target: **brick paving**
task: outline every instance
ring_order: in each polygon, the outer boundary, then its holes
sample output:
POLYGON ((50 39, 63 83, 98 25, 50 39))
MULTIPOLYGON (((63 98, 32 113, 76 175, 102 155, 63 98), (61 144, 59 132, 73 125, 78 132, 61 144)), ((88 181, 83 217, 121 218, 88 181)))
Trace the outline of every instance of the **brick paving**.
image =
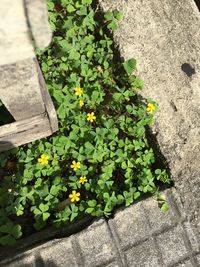
POLYGON ((116 212, 114 218, 109 220, 101 219, 97 220, 84 230, 76 234, 63 238, 50 241, 46 243, 19 255, 11 260, 6 260, 0 263, 0 266, 15 267, 32 267, 77 267, 101 267, 99 266, 113 267, 196 267, 200 266, 200 249, 194 233, 182 209, 181 202, 175 189, 168 189, 164 192, 170 205, 170 210, 166 213, 162 213, 158 207, 157 202, 152 197, 136 203, 127 208, 121 209, 116 212))

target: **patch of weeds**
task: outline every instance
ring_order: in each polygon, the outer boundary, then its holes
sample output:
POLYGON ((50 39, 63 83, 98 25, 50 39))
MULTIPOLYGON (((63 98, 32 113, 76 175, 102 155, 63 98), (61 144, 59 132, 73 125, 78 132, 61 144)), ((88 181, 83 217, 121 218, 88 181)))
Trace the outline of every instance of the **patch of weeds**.
POLYGON ((118 22, 122 19, 122 14, 116 10, 106 12, 100 22, 96 19, 101 11, 96 8, 92 7, 92 0, 64 0, 58 1, 48 0, 48 6, 51 26, 54 34, 50 47, 44 51, 38 52, 39 61, 49 90, 54 101, 59 120, 59 131, 49 138, 40 140, 20 148, 15 152, 1 154, 1 166, 5 173, 1 178, 0 197, 0 245, 9 244, 21 236, 21 231, 29 233, 34 229, 39 230, 49 225, 60 226, 86 215, 97 216, 110 216, 115 207, 122 204, 128 206, 143 195, 148 193, 156 194, 163 210, 167 210, 164 198, 159 197, 157 182, 170 183, 169 177, 165 169, 156 169, 152 166, 155 162, 154 151, 150 146, 146 137, 146 126, 153 124, 153 115, 157 108, 157 104, 152 99, 146 103, 138 100, 137 90, 143 88, 143 83, 137 76, 132 74, 136 67, 136 59, 130 59, 121 63, 114 58, 114 48, 113 41, 109 36, 109 31, 116 30, 118 22), (30 229, 26 230, 28 224, 30 229))

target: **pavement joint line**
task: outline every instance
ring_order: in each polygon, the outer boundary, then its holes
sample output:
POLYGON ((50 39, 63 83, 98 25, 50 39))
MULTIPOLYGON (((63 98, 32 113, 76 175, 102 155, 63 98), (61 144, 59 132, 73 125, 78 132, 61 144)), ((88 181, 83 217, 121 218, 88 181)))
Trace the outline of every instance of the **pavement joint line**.
MULTIPOLYGON (((178 265, 188 260, 190 260, 190 256, 189 255, 185 255, 181 257, 176 261, 166 266, 167 267, 178 267, 178 265)), ((191 265, 194 267, 198 267, 198 265, 191 265)))
MULTIPOLYGON (((112 219, 110 220, 108 220, 110 229, 111 229, 112 234, 114 234, 115 239, 120 249, 121 250, 125 252, 130 249, 136 246, 141 244, 149 239, 149 238, 151 236, 147 235, 143 237, 140 237, 134 240, 132 240, 132 242, 125 245, 124 243, 123 245, 121 238, 120 238, 116 229, 117 229, 117 226, 114 220, 112 219)), ((126 209, 123 209, 119 211, 123 211, 126 209)), ((128 208, 130 208, 129 206, 128 208)))
POLYGON ((193 267, 197 267, 198 266, 197 259, 195 256, 195 253, 192 246, 190 239, 188 235, 187 230, 184 224, 184 223, 188 223, 189 224, 188 227, 191 228, 191 226, 189 222, 187 221, 186 216, 187 215, 183 214, 183 207, 179 207, 182 206, 181 201, 181 194, 178 194, 178 193, 177 189, 174 189, 173 192, 171 190, 169 194, 168 193, 168 198, 172 208, 174 208, 175 213, 179 214, 179 216, 181 219, 178 223, 181 227, 183 235, 183 240, 186 248, 189 253, 189 257, 192 265, 193 267), (180 201, 179 205, 178 206, 177 202, 180 201), (176 201, 175 198, 175 193, 176 195, 176 201))
MULTIPOLYGON (((164 266, 164 262, 163 259, 162 254, 159 248, 158 243, 155 237, 151 231, 150 230, 150 235, 149 239, 152 239, 156 252, 157 257, 159 265, 161 266, 159 267, 163 267, 164 266)), ((142 205, 145 216, 145 218, 150 229, 151 229, 151 226, 149 218, 147 214, 147 211, 143 204, 142 205)))
POLYGON ((128 245, 122 245, 121 248, 124 252, 128 251, 129 249, 133 249, 132 248, 137 246, 149 240, 150 236, 145 236, 147 237, 144 237, 135 241, 135 242, 127 244, 128 245))
MULTIPOLYGON (((150 229, 149 234, 149 235, 144 236, 146 237, 141 238, 130 244, 124 245, 126 246, 122 245, 121 249, 124 251, 126 251, 130 249, 143 243, 148 240, 152 237, 152 238, 156 238, 158 236, 162 235, 162 234, 171 230, 177 227, 179 224, 177 222, 173 225, 169 226, 167 226, 163 229, 155 231, 156 230, 152 231, 150 229)), ((119 241, 118 241, 119 243, 121 242, 119 241)), ((118 239, 120 240, 119 237, 118 239)))
POLYGON ((171 191, 173 190, 169 191, 168 190, 167 198, 170 204, 170 206, 174 212, 175 216, 176 214, 178 218, 178 221, 180 221, 180 218, 185 219, 186 216, 185 215, 182 211, 183 211, 183 208, 181 202, 181 197, 178 193, 176 188, 174 188, 173 192, 171 191), (175 200, 174 194, 176 194, 176 198, 175 200), (178 203, 179 201, 179 205, 178 203))
POLYGON ((193 251, 199 253, 200 251, 200 245, 199 241, 197 237, 197 235, 193 228, 192 229, 190 222, 188 221, 186 221, 182 223, 184 228, 185 229, 188 236, 189 237, 190 237, 189 239, 192 246, 193 251), (194 241, 192 239, 193 237, 194 241))
MULTIPOLYGON (((175 227, 180 226, 182 231, 183 235, 182 235, 184 243, 186 250, 187 251, 185 255, 179 257, 179 259, 175 261, 168 265, 166 266, 169 267, 173 267, 188 259, 191 261, 193 267, 198 267, 197 262, 197 260, 193 258, 197 255, 196 254, 193 250, 190 243, 189 245, 188 242, 189 241, 187 236, 185 236, 183 227, 181 223, 175 227)), ((170 230, 174 228, 171 228, 167 230, 162 233, 170 231, 170 230)), ((165 266, 164 264, 161 266, 165 266)), ((161 235, 162 237, 162 234, 161 235)), ((158 247, 159 249, 159 246, 158 247)))
MULTIPOLYGON (((185 217, 184 219, 179 221, 178 223, 181 227, 183 235, 183 240, 186 248, 190 255, 190 259, 193 266, 194 267, 198 266, 197 265, 197 260, 194 253, 195 253, 192 246, 190 239, 188 235, 187 230, 184 224, 184 223, 188 223, 189 224, 188 226, 190 230, 191 226, 189 222, 187 220, 185 216, 184 216, 185 217)), ((178 194, 177 190, 173 190, 173 194, 170 190, 170 192, 168 197, 171 204, 172 209, 174 207, 176 208, 175 212, 179 213, 180 218, 183 218, 181 210, 183 210, 182 206, 180 211, 180 207, 178 207, 177 200, 181 201, 181 195, 178 194), (178 199, 175 200, 174 197, 174 195, 175 193, 178 198, 178 199)), ((179 202, 179 206, 181 205, 179 202)))
POLYGON ((41 256, 40 252, 36 252, 35 254, 34 252, 34 263, 33 263, 35 267, 40 266, 41 267, 45 267, 45 264, 41 256))
POLYGON ((85 266, 85 260, 82 253, 79 243, 77 239, 77 235, 76 233, 73 237, 72 235, 71 245, 72 243, 72 248, 74 252, 75 258, 78 266, 85 266))
POLYGON ((164 263, 161 251, 160 251, 158 243, 155 237, 153 236, 151 236, 151 238, 153 242, 156 252, 158 262, 160 266, 160 267, 164 267, 164 263))
POLYGON ((109 219, 106 223, 110 234, 117 251, 118 259, 118 263, 120 263, 121 267, 125 267, 128 266, 128 265, 125 259, 125 256, 122 249, 121 248, 120 244, 120 240, 116 230, 115 229, 113 222, 110 220, 109 219))
MULTIPOLYGON (((110 259, 108 260, 107 260, 102 263, 97 264, 94 266, 90 266, 91 267, 105 267, 109 264, 113 262, 117 262, 116 261, 115 259, 110 259)), ((83 267, 81 265, 78 267, 83 267)), ((85 267, 89 267, 89 266, 85 266, 85 267)), ((117 263, 119 263, 118 261, 117 263)))
POLYGON ((180 222, 176 222, 171 225, 166 225, 161 228, 162 229, 156 230, 150 230, 150 236, 156 237, 163 234, 164 233, 171 230, 172 229, 177 227, 179 223, 180 222))
POLYGON ((183 223, 180 223, 181 227, 182 225, 183 238, 186 248, 189 251, 190 255, 190 259, 193 266, 194 267, 198 266, 197 265, 197 260, 195 256, 194 255, 194 250, 193 250, 191 242, 187 234, 187 232, 185 228, 183 223))
POLYGON ((106 266, 113 262, 117 261, 116 260, 120 261, 120 257, 119 255, 109 228, 108 227, 107 222, 105 219, 101 219, 96 221, 96 223, 90 226, 86 229, 78 234, 74 236, 74 245, 73 247, 77 254, 77 246, 79 246, 78 252, 79 251, 83 252, 82 253, 82 257, 79 257, 78 262, 79 260, 78 266, 85 266, 85 267, 89 266, 94 267, 106 266), (95 253, 91 254, 93 252, 90 250, 102 247, 107 244, 106 240, 108 241, 108 245, 110 244, 112 248, 111 254, 108 258, 104 257, 97 259, 97 255, 95 253), (91 238, 90 234, 94 233, 93 234, 95 233, 101 236, 100 240, 99 242, 97 237, 97 240, 95 235, 94 237, 91 246, 89 244, 89 250, 85 250, 83 246, 84 242, 84 238, 86 238, 89 243, 91 238), (103 228, 102 232, 101 233, 102 226, 103 228))
MULTIPOLYGON (((178 227, 176 226, 181 226, 181 228, 183 235, 183 240, 187 251, 187 255, 186 259, 189 258, 191 262, 193 267, 197 267, 198 265, 197 260, 195 256, 195 252, 193 250, 192 245, 189 238, 187 234, 187 232, 184 226, 184 222, 186 221, 186 218, 183 218, 176 202, 173 196, 171 190, 169 193, 169 190, 168 199, 170 204, 170 208, 173 208, 174 214, 177 215, 176 221, 173 225, 167 226, 157 231, 150 231, 150 235, 153 239, 156 250, 158 257, 159 264, 164 267, 164 264, 161 251, 160 251, 156 238, 156 236, 162 235, 164 233, 171 230, 172 229, 178 227)), ((144 207, 143 209, 145 214, 146 220, 151 230, 151 227, 146 208, 144 207)), ((170 266, 174 266, 179 263, 180 263, 180 259, 174 264, 173 262, 170 266)), ((185 254, 182 259, 185 260, 185 254)))
POLYGON ((158 262, 160 266, 160 267, 164 267, 164 263, 161 251, 160 251, 158 243, 155 237, 153 235, 152 237, 153 243, 156 250, 156 251, 158 262))

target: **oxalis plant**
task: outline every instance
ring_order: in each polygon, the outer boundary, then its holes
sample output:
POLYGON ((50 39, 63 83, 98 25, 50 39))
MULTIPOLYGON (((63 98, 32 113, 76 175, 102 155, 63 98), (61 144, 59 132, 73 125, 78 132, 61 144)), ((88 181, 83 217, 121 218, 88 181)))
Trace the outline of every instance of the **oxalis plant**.
POLYGON ((13 244, 22 234, 25 230, 31 233, 34 229, 39 230, 49 225, 60 226, 72 221, 77 217, 81 218, 86 215, 97 216, 110 216, 115 207, 122 204, 128 206, 136 200, 143 194, 151 193, 156 195, 162 210, 166 211, 168 207, 165 200, 158 192, 158 181, 164 183, 171 183, 166 170, 155 169, 155 155, 146 138, 146 127, 153 123, 153 117, 158 105, 152 99, 145 102, 140 100, 137 95, 137 91, 143 88, 143 82, 136 76, 132 74, 136 67, 136 62, 133 58, 123 62, 114 55, 114 46, 111 34, 117 27, 118 22, 122 19, 122 14, 116 10, 107 12, 103 14, 91 0, 61 0, 57 1, 49 0, 48 5, 50 22, 54 35, 51 45, 44 51, 38 51, 38 58, 49 90, 54 101, 59 121, 59 131, 49 138, 40 140, 13 151, 1 154, 1 167, 8 172, 0 180, 0 245, 13 244), (30 229, 26 230, 28 224, 30 229))

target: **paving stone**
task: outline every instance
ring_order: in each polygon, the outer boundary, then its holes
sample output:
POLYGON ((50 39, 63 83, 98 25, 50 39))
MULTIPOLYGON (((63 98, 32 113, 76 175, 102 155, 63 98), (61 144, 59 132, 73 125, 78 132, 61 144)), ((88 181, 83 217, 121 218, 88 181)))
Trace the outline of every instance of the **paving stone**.
POLYGON ((156 237, 160 251, 161 251, 163 260, 166 265, 172 264, 174 262, 178 262, 180 258, 187 254, 187 251, 184 243, 182 230, 180 226, 178 226, 163 233, 156 237))
POLYGON ((199 252, 200 248, 200 245, 197 239, 197 235, 196 237, 195 233, 191 227, 191 226, 190 222, 186 221, 188 222, 184 222, 183 227, 184 225, 184 229, 185 229, 189 240, 192 247, 192 250, 195 252, 199 252))
POLYGON ((146 238, 148 235, 150 230, 148 225, 147 220, 143 211, 142 202, 140 202, 135 204, 130 207, 123 210, 117 212, 114 218, 115 219, 109 220, 109 223, 114 231, 118 235, 120 244, 123 247, 127 247, 137 242, 142 239, 146 238))
POLYGON ((161 231, 166 228, 171 227, 177 220, 177 215, 175 214, 174 213, 173 209, 170 207, 169 211, 165 213, 162 212, 158 206, 158 202, 152 198, 149 198, 143 202, 143 205, 146 211, 146 214, 149 220, 151 228, 153 232, 157 231, 161 231))
POLYGON ((174 267, 193 267, 193 266, 190 260, 186 260, 188 261, 185 261, 181 263, 180 263, 174 267))
POLYGON ((40 248, 37 249, 38 255, 36 255, 36 260, 37 266, 52 267, 56 266, 63 267, 76 267, 78 266, 75 255, 76 252, 74 252, 72 247, 71 238, 64 238, 64 239, 53 242, 49 246, 42 248, 38 247, 40 248))
POLYGON ((133 247, 127 251, 125 253, 128 266, 133 267, 156 267, 160 266, 158 262, 157 254, 156 253, 153 242, 152 240, 148 240, 138 245, 133 247))
POLYGON ((116 256, 116 249, 111 238, 106 222, 104 220, 100 220, 100 223, 98 222, 79 234, 77 240, 80 246, 81 252, 83 256, 84 261, 83 266, 90 266, 90 267, 102 265, 103 266, 113 260, 116 256))
POLYGON ((1 263, 0 267, 37 267, 35 263, 35 257, 32 255, 26 255, 28 256, 20 257, 15 259, 11 262, 10 263, 6 262, 5 264, 3 263, 1 263))
POLYGON ((200 254, 197 255, 197 261, 199 267, 200 265, 200 254))
POLYGON ((172 203, 172 208, 175 208, 177 213, 177 210, 179 214, 182 219, 186 219, 187 215, 187 213, 183 205, 181 196, 179 192, 178 192, 176 188, 172 187, 174 188, 171 188, 167 190, 166 191, 167 198, 170 203, 172 203))

